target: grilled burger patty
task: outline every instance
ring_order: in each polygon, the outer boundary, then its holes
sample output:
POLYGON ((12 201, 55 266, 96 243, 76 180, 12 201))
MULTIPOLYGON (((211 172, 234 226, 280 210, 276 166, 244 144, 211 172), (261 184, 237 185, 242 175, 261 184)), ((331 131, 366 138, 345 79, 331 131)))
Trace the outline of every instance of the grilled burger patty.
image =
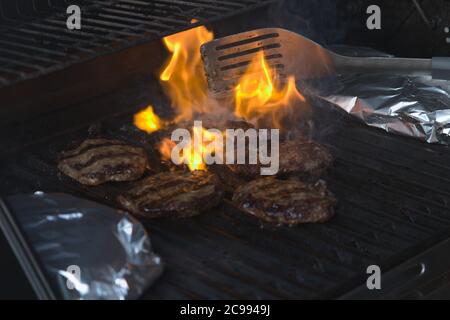
POLYGON ((315 176, 319 176, 325 172, 332 164, 333 158, 329 151, 323 146, 315 142, 304 140, 293 140, 291 141, 285 141, 280 143, 279 154, 279 168, 278 175, 293 174, 302 174, 315 176))
MULTIPOLYGON (((333 161, 333 157, 325 147, 315 142, 300 139, 300 140, 285 141, 280 143, 279 150, 279 169, 277 175, 281 176, 290 175, 312 176, 317 177, 324 173, 331 165, 333 161)), ((255 178, 260 177, 260 164, 231 164, 227 166, 235 173, 250 178, 255 178)))
POLYGON ((60 153, 59 157, 58 166, 59 170, 82 184, 94 186, 110 181, 130 181, 135 180, 141 177, 149 165, 147 155, 144 149, 130 145, 118 140, 112 140, 100 138, 94 139, 87 139, 74 149, 60 153))
POLYGON ((273 177, 265 177, 250 182, 238 188, 233 196, 232 202, 243 211, 264 221, 271 223, 293 225, 304 223, 324 222, 332 218, 334 214, 333 208, 337 201, 327 188, 325 181, 320 180, 313 184, 309 184, 298 180, 280 180, 273 177))
POLYGON ((208 170, 216 175, 221 184, 222 189, 228 194, 232 195, 235 190, 240 186, 248 182, 247 180, 236 174, 230 170, 227 166, 218 164, 215 164, 208 166, 208 170))
POLYGON ((191 172, 165 172, 154 175, 137 182, 129 191, 124 194, 119 196, 117 200, 123 208, 139 216, 147 218, 172 217, 187 217, 196 215, 219 204, 222 198, 223 193, 219 186, 219 182, 217 178, 214 174, 203 171, 195 171, 191 172))

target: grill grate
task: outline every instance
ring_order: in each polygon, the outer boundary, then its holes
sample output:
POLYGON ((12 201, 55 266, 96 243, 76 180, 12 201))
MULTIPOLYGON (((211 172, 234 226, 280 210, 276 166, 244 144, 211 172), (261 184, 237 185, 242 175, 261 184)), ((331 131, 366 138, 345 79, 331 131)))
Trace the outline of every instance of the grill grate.
POLYGON ((111 53, 144 42, 159 38, 194 26, 240 13, 274 2, 273 0, 153 0, 49 0, 45 1, 37 0, 0 0, 0 87, 12 84, 22 80, 33 78, 103 54, 111 53), (82 29, 71 31, 66 28, 67 7, 74 4, 79 5, 82 11, 82 29), (191 25, 191 18, 198 19, 197 23, 191 25))
MULTIPOLYGON (((409 139, 387 134, 379 130, 363 126, 345 115, 338 128, 331 131, 319 128, 323 142, 329 145, 336 158, 335 167, 326 179, 339 201, 336 217, 328 223, 276 228, 266 226, 262 229, 258 221, 241 213, 229 203, 209 213, 185 220, 156 220, 145 222, 146 227, 150 230, 155 249, 165 259, 167 270, 161 279, 147 292, 146 298, 299 298, 336 297, 364 282, 367 265, 377 264, 385 271, 439 241, 450 234, 450 193, 447 187, 450 180, 450 151, 447 147, 430 145, 409 139)), ((86 125, 60 133, 53 127, 53 137, 42 137, 40 142, 29 144, 9 155, 4 155, 0 161, 0 193, 6 194, 39 190, 66 192, 89 198, 114 206, 115 196, 127 187, 127 183, 107 184, 96 187, 84 187, 67 177, 59 174, 55 166, 55 153, 66 147, 68 141, 83 139, 89 133, 86 125)), ((152 153, 151 138, 132 127, 132 111, 108 115, 100 124, 104 135, 140 144, 152 153)), ((154 94, 149 92, 147 96, 137 98, 109 96, 94 102, 96 108, 119 111, 125 103, 144 106, 154 94)), ((324 128, 339 121, 334 111, 318 108, 320 116, 319 126, 324 128)), ((55 119, 62 119, 61 114, 45 115, 41 123, 56 123, 55 119)), ((77 112, 83 114, 81 106, 77 106, 77 112)))

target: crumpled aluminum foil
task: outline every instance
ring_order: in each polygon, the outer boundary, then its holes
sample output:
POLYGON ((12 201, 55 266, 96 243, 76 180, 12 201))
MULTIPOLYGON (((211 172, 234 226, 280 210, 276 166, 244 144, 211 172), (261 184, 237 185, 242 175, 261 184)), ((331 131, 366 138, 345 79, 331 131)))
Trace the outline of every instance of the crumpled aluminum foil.
POLYGON ((336 82, 325 91, 318 94, 327 101, 332 103, 371 126, 381 128, 389 132, 410 136, 432 143, 450 144, 450 81, 434 80, 427 77, 410 77, 390 75, 377 75, 353 75, 339 76, 336 82))
POLYGON ((163 266, 160 257, 152 252, 150 240, 142 225, 128 214, 120 212, 95 202, 60 193, 47 194, 42 192, 37 192, 33 195, 15 195, 8 198, 8 202, 49 277, 52 288, 57 288, 61 297, 65 299, 136 299, 162 272, 163 266))

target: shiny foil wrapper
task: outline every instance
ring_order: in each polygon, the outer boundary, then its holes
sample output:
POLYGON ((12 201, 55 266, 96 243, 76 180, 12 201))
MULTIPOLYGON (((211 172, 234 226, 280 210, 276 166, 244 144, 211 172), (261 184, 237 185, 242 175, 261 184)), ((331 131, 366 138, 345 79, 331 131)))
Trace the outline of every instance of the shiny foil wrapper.
POLYGON ((327 86, 327 90, 321 90, 319 94, 325 100, 341 108, 350 114, 360 119, 368 125, 383 129, 389 132, 412 137, 431 143, 450 144, 450 81, 434 80, 427 77, 412 77, 389 75, 345 75, 332 80, 330 86, 321 85, 322 89, 327 86))
POLYGON ((9 197, 8 201, 38 259, 41 263, 49 279, 50 285, 55 289, 58 296, 64 299, 134 299, 139 297, 147 287, 151 285, 162 272, 163 266, 160 257, 153 253, 150 240, 142 225, 136 220, 127 214, 97 203, 62 193, 49 193, 37 192, 32 195, 17 195, 9 197))

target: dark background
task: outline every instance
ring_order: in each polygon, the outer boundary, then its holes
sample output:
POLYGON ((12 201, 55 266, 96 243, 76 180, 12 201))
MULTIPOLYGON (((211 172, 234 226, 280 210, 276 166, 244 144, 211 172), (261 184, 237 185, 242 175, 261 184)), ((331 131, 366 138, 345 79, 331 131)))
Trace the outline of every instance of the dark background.
MULTIPOLYGON (((399 56, 414 57, 450 56, 450 44, 445 41, 450 35, 444 32, 445 27, 450 27, 450 0, 304 0, 280 0, 278 4, 253 15, 246 22, 244 29, 249 30, 260 27, 281 27, 298 32, 324 45, 330 45, 341 44, 359 46, 366 46, 399 56), (381 9, 381 30, 367 30, 366 21, 369 16, 366 12, 367 7, 373 4, 378 5, 381 9)), ((242 30, 240 21, 234 25, 226 21, 221 28, 215 28, 217 37, 242 30)))
MULTIPOLYGON (((273 5, 267 10, 256 11, 246 20, 247 25, 245 29, 250 29, 256 27, 282 27, 299 32, 323 44, 343 44, 367 46, 398 55, 424 57, 450 55, 450 44, 445 41, 446 37, 450 37, 450 33, 446 34, 443 29, 450 26, 450 0, 277 0, 278 4, 273 5), (382 20, 382 30, 369 30, 365 27, 368 16, 366 12, 367 6, 375 4, 381 8, 382 20)), ((28 16, 36 16, 36 10, 44 16, 52 12, 48 8, 49 0, 0 0, 0 16, 2 23, 6 24, 10 21, 26 20, 28 16)), ((64 8, 69 4, 79 4, 82 9, 94 4, 89 0, 51 0, 51 4, 64 8)), ((223 25, 216 34, 230 34, 233 30, 242 32, 242 21, 237 19, 235 25, 230 24, 227 18, 223 25)), ((102 6, 100 2, 93 6, 102 6)))
POLYGON ((290 12, 301 17, 294 20, 282 20, 287 26, 291 25, 296 28, 305 32, 315 39, 325 44, 344 44, 368 46, 400 56, 411 57, 449 56, 450 52, 450 44, 445 41, 450 35, 444 32, 445 27, 450 27, 450 0, 385 0, 381 1, 365 0, 307 0, 301 1, 291 0, 285 1, 283 11, 287 18, 290 12), (367 30, 366 21, 369 15, 365 11, 370 4, 377 4, 381 9, 381 30, 367 30))

